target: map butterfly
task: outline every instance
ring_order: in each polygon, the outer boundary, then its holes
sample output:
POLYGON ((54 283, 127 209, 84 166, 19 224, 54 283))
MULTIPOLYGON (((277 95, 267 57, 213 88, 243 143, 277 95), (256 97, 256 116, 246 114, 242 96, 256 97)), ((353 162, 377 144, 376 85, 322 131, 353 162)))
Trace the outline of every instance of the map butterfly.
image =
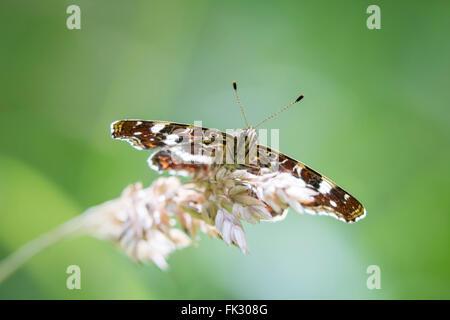
POLYGON ((268 147, 257 143, 256 127, 303 99, 303 94, 289 105, 260 123, 254 127, 249 127, 240 101, 235 81, 233 85, 246 125, 246 129, 230 133, 204 127, 165 121, 125 120, 114 121, 111 125, 111 134, 113 138, 127 141, 134 147, 140 150, 157 150, 149 159, 149 166, 158 171, 168 171, 173 174, 190 176, 195 178, 206 177, 224 166, 234 169, 244 169, 254 174, 261 174, 265 172, 278 172, 289 173, 310 188, 317 192, 312 201, 301 203, 305 212, 312 214, 322 214, 329 215, 348 223, 356 222, 365 216, 366 210, 359 201, 332 181, 301 162, 268 147))

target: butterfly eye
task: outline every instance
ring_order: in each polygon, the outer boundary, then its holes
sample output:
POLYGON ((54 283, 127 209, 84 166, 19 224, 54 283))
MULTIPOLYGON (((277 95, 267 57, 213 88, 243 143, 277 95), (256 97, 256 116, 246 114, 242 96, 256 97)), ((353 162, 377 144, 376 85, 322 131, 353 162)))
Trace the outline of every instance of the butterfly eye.
POLYGON ((209 144, 213 141, 212 138, 208 137, 206 138, 204 138, 203 141, 204 144, 209 144))

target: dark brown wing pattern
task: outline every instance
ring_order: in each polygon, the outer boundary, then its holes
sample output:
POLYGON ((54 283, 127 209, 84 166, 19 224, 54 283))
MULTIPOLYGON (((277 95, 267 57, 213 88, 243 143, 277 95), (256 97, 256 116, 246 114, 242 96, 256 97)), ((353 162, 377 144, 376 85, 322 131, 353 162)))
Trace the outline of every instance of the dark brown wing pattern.
POLYGON ((206 142, 210 140, 213 133, 223 135, 224 139, 226 134, 218 130, 198 127, 191 125, 171 122, 157 121, 131 120, 120 120, 112 123, 111 128, 111 134, 113 138, 128 141, 134 147, 141 150, 160 148, 171 146, 182 143, 187 143, 197 141, 202 142, 206 142))
POLYGON ((318 195, 314 197, 314 201, 309 203, 301 203, 307 213, 314 214, 319 214, 330 215, 349 223, 355 222, 363 218, 366 213, 365 209, 359 201, 332 181, 304 164, 290 157, 264 146, 260 146, 260 148, 266 149, 268 153, 275 153, 279 160, 279 171, 289 173, 296 177, 301 179, 311 188, 318 191, 318 195))

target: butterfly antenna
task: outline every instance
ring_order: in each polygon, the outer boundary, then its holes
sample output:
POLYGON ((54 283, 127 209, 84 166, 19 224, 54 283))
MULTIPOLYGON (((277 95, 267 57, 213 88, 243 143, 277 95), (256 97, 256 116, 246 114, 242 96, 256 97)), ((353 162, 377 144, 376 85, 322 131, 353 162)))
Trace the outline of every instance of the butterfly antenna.
POLYGON ((240 107, 241 111, 243 115, 246 127, 247 128, 249 127, 245 112, 240 100, 238 93, 236 81, 233 81, 232 84, 233 84, 233 88, 235 92, 236 98, 240 107))
POLYGON ((272 119, 288 109, 293 105, 297 103, 303 99, 304 97, 304 95, 300 95, 296 100, 278 111, 256 125, 254 128, 256 128, 264 123, 269 120, 272 119))

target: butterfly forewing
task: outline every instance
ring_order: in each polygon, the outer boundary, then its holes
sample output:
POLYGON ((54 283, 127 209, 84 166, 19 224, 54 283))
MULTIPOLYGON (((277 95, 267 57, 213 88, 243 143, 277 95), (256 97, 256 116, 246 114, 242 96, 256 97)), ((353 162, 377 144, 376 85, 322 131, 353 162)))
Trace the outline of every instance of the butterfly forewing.
POLYGON ((355 222, 365 216, 365 210, 361 203, 355 198, 326 177, 305 165, 301 162, 276 151, 272 150, 266 147, 271 152, 277 153, 279 158, 279 171, 285 172, 289 173, 305 182, 307 186, 319 192, 314 198, 314 202, 301 203, 307 213, 331 215, 345 222, 355 222))

